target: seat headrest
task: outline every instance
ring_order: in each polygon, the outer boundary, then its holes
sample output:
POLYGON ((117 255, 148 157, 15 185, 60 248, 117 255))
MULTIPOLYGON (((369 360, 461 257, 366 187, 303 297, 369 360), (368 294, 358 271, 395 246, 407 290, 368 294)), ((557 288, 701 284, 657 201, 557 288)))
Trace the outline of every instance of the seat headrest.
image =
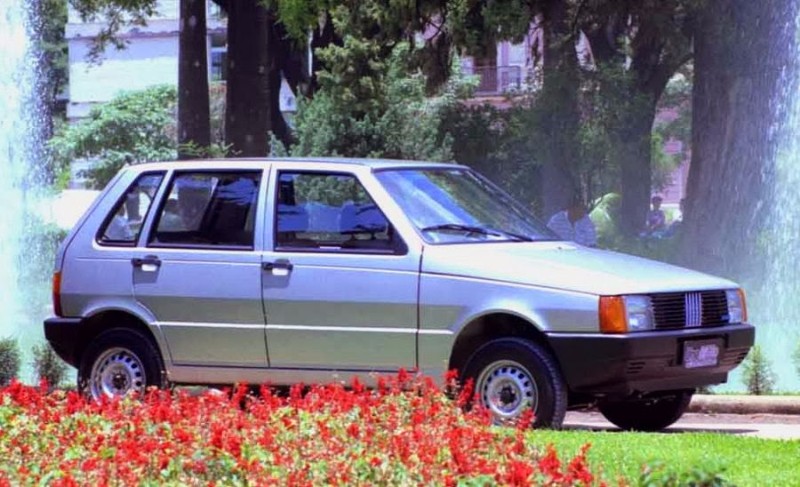
POLYGON ((309 223, 309 217, 308 213, 304 207, 294 205, 278 204, 277 232, 304 232, 308 231, 309 223))

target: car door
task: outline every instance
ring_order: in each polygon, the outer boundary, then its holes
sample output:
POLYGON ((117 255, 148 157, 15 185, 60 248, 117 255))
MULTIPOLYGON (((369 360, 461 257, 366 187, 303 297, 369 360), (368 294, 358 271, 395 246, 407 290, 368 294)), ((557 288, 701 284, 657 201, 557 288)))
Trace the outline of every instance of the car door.
POLYGON ((298 369, 393 371, 416 366, 417 302, 420 250, 407 248, 355 173, 346 171, 315 171, 287 166, 274 167, 267 211, 272 213, 271 231, 265 237, 263 293, 267 323, 267 338, 271 367, 298 369))
POLYGON ((139 251, 131 261, 135 298, 154 315, 167 342, 171 359, 175 365, 261 367, 267 366, 263 307, 261 297, 261 255, 256 250, 260 245, 260 223, 256 217, 260 195, 265 191, 264 170, 254 169, 207 171, 180 170, 174 171, 139 251))

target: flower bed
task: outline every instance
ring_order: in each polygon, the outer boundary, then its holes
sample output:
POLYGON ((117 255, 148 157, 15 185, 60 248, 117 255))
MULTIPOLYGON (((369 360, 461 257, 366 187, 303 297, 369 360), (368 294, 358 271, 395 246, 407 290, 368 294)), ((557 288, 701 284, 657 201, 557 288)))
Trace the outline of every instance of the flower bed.
POLYGON ((232 394, 151 392, 144 398, 90 403, 74 392, 46 393, 46 387, 36 388, 14 383, 0 392, 0 485, 332 485, 602 485, 586 461, 587 444, 574 458, 563 461, 552 447, 541 449, 524 440, 531 418, 520 421, 516 429, 491 427, 488 415, 482 410, 463 411, 458 401, 451 400, 428 380, 409 380, 404 376, 381 382, 376 390, 368 390, 356 381, 347 389, 339 385, 309 387, 306 393, 299 385, 282 397, 263 387, 259 396, 251 396, 243 386, 232 394))

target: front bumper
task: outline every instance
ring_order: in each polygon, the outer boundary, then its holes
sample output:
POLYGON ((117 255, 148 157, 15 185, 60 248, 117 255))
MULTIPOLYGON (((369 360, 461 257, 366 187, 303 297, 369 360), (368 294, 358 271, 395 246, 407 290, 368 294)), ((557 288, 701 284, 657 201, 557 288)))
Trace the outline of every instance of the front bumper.
POLYGON ((747 323, 720 327, 641 332, 617 335, 602 334, 552 333, 547 334, 551 346, 559 362, 566 381, 572 392, 599 395, 625 396, 630 394, 694 388, 726 382, 728 372, 740 364, 754 344, 755 328, 747 323), (718 364, 714 366, 695 368, 684 368, 683 357, 684 343, 696 340, 716 340, 720 347, 718 364))
POLYGON ((67 363, 77 368, 78 353, 81 342, 82 331, 85 327, 83 318, 71 318, 53 317, 45 320, 44 325, 45 338, 46 338, 55 352, 67 363))

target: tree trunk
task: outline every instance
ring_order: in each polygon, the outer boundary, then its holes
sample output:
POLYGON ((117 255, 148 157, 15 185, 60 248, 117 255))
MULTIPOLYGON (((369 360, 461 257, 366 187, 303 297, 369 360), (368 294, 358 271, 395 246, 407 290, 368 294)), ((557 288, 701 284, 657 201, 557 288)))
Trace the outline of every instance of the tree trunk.
POLYGON ((692 156, 681 254, 685 265, 745 280, 748 269, 754 269, 752 257, 765 220, 764 207, 768 206, 770 181, 774 174, 781 105, 771 101, 781 93, 782 72, 798 61, 791 56, 791 46, 795 39, 794 23, 798 8, 792 0, 769 0, 731 4, 725 0, 710 0, 699 20, 695 43, 695 72, 692 125, 692 156))
POLYGON ((655 102, 649 110, 629 110, 621 113, 622 121, 615 138, 616 144, 614 151, 620 166, 620 181, 621 197, 619 226, 623 233, 630 235, 634 235, 641 231, 644 225, 651 195, 652 177, 651 155, 652 157, 651 133, 655 115, 655 102))
POLYGON ((620 131, 617 135, 621 173, 621 191, 620 226, 623 232, 629 235, 635 235, 643 228, 650 203, 652 187, 652 130, 656 114, 656 108, 669 80, 680 67, 691 58, 691 37, 684 32, 682 23, 672 24, 670 32, 663 32, 664 27, 645 12, 640 12, 635 34, 631 43, 632 55, 630 68, 632 92, 623 95, 624 99, 618 100, 622 105, 620 131))
POLYGON ((580 189, 576 172, 578 165, 578 156, 576 148, 579 119, 578 99, 579 91, 579 78, 574 39, 567 13, 566 1, 560 0, 552 0, 547 2, 543 15, 544 48, 543 67, 544 74, 542 96, 551 122, 545 129, 551 144, 542 154, 544 158, 541 173, 542 200, 541 205, 543 217, 547 218, 554 213, 565 208, 573 197, 579 194, 580 189))
POLYGON ((269 149, 269 132, 273 130, 274 112, 279 112, 278 97, 275 93, 274 73, 278 68, 271 53, 272 47, 271 25, 274 20, 271 12, 266 9, 259 0, 238 0, 227 4, 228 22, 228 73, 226 97, 226 116, 225 135, 226 143, 230 145, 233 155, 249 157, 267 156, 269 149))
POLYGON ((202 156, 204 151, 210 144, 210 112, 207 55, 206 0, 180 0, 179 72, 178 77, 178 137, 179 147, 178 154, 179 160, 202 156))

